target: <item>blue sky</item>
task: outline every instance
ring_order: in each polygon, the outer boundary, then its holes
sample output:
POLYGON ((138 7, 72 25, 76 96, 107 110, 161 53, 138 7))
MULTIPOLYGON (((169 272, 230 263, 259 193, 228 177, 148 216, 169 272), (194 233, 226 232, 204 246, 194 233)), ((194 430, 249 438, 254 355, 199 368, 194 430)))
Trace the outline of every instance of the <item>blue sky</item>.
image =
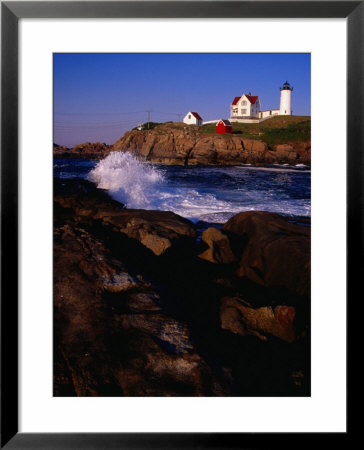
POLYGON ((234 97, 250 92, 254 95, 259 95, 262 110, 279 108, 280 91, 279 87, 287 80, 295 87, 292 96, 293 115, 311 115, 311 77, 310 54, 216 54, 212 53, 172 54, 139 54, 54 54, 54 143, 70 146, 87 141, 99 141, 112 144, 128 130, 140 123, 148 120, 147 110, 151 110, 151 120, 157 122, 178 121, 178 112, 182 117, 189 111, 196 111, 206 120, 229 118, 230 105, 234 97))

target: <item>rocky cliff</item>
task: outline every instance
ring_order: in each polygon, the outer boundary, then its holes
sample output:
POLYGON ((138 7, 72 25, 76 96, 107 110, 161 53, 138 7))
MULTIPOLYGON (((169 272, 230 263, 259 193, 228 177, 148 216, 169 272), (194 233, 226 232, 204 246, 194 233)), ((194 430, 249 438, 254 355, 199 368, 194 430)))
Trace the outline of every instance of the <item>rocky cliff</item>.
POLYGON ((149 131, 129 131, 112 146, 114 150, 131 152, 140 159, 158 163, 168 164, 197 165, 195 164, 215 165, 260 164, 302 164, 309 165, 311 156, 310 147, 310 142, 293 142, 275 145, 271 148, 262 140, 246 138, 242 135, 226 134, 205 134, 197 127, 180 124, 163 124, 149 131))
POLYGON ((133 130, 125 133, 120 139, 110 146, 104 143, 84 143, 70 149, 54 145, 54 157, 67 157, 97 159, 102 159, 112 151, 130 152, 142 160, 171 165, 227 165, 250 164, 289 164, 293 165, 300 164, 310 165, 311 157, 311 146, 310 141, 287 141, 270 146, 263 140, 248 138, 241 134, 207 134, 198 127, 177 123, 160 125, 151 130, 133 130))

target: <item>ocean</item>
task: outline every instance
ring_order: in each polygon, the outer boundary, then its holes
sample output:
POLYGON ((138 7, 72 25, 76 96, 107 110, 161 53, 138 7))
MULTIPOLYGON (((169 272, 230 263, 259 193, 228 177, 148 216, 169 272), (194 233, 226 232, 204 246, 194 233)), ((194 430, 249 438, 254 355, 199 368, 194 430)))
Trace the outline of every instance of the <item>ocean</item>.
POLYGON ((243 211, 263 211, 276 212, 289 217, 298 222, 303 219, 306 224, 311 215, 311 172, 309 167, 301 165, 293 166, 286 165, 256 166, 243 165, 239 166, 168 166, 139 161, 129 153, 114 152, 101 161, 79 159, 54 159, 54 176, 62 178, 82 177, 94 182, 101 188, 108 190, 112 198, 124 204, 129 208, 164 210, 172 211, 194 222, 204 222, 220 224, 224 223, 232 216, 243 211))

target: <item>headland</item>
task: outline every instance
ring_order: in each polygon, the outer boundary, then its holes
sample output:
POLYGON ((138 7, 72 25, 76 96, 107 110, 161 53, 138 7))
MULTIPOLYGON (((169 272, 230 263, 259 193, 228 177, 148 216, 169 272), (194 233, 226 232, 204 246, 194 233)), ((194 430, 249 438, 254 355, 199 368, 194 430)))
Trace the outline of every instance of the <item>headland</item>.
POLYGON ((151 128, 135 129, 127 132, 112 145, 97 142, 93 143, 88 142, 69 148, 54 144, 54 158, 77 158, 102 159, 113 151, 129 152, 141 160, 170 165, 211 165, 270 164, 311 165, 311 121, 309 116, 275 116, 258 124, 233 123, 233 134, 216 134, 214 124, 199 126, 175 122, 169 122, 161 124, 149 124, 151 128))

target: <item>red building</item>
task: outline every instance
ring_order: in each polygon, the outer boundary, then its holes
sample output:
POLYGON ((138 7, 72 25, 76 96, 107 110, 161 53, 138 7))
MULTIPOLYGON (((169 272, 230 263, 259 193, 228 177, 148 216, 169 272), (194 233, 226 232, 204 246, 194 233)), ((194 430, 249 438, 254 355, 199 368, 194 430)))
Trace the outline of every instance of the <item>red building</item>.
POLYGON ((216 133, 220 134, 229 133, 231 134, 232 132, 232 127, 231 123, 228 120, 222 119, 216 124, 216 133))

